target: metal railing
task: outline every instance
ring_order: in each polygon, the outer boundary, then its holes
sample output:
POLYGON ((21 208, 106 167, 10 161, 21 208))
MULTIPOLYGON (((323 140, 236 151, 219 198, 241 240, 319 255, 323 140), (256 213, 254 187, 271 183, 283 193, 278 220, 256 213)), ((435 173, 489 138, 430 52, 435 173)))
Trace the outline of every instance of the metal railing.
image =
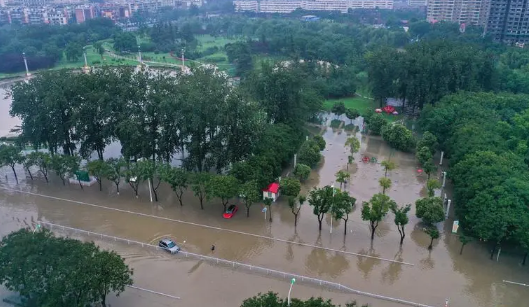
MULTIPOLYGON (((411 306, 422 307, 435 307, 433 306, 409 301, 402 299, 385 296, 359 290, 342 285, 342 284, 305 276, 276 270, 258 266, 203 255, 189 252, 181 250, 176 256, 192 257, 201 260, 205 260, 213 263, 226 265, 235 268, 242 268, 251 271, 261 272, 267 275, 272 275, 290 280, 294 278, 298 281, 331 288, 348 293, 352 293, 369 297, 393 302, 411 306)), ((116 241, 125 242, 130 245, 131 243, 145 247, 150 247, 159 250, 163 250, 159 246, 147 243, 127 239, 103 234, 76 228, 45 222, 38 222, 35 224, 49 227, 50 230, 56 229, 67 230, 84 234, 112 240, 116 241)))

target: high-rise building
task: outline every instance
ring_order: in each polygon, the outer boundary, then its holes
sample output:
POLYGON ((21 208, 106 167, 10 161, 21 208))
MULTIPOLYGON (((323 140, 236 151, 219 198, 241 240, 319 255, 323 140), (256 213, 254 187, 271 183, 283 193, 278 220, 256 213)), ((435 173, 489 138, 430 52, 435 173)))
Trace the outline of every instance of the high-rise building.
POLYGON ((393 9, 393 0, 261 0, 235 0, 234 3, 236 11, 240 12, 245 11, 249 11, 265 13, 290 13, 297 9, 302 9, 310 11, 339 11, 346 14, 349 9, 364 9, 368 8, 373 9, 393 9))
POLYGON ((478 25, 484 25, 486 22, 488 14, 488 0, 428 0, 427 15, 427 20, 432 22, 439 21, 449 21, 467 24, 478 25))
POLYGON ((510 43, 529 43, 529 0, 490 0, 490 8, 486 25, 485 31, 499 41, 510 43))
POLYGON ((408 6, 417 7, 423 7, 427 6, 427 4, 428 0, 408 0, 407 2, 408 6))

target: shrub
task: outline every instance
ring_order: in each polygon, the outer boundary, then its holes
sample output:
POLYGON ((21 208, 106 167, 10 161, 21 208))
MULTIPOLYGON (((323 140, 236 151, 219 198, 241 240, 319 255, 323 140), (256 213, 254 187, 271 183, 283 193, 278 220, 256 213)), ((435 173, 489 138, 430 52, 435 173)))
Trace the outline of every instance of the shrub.
POLYGON ((412 150, 415 146, 416 142, 414 137, 411 131, 401 124, 391 124, 383 126, 382 131, 382 136, 385 141, 392 147, 398 150, 407 152, 412 150))

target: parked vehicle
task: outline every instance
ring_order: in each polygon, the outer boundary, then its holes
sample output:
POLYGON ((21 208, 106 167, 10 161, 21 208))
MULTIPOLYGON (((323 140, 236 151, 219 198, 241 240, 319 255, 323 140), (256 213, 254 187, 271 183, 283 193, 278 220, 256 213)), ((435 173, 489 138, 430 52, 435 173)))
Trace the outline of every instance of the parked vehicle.
POLYGON ((227 219, 231 219, 238 210, 238 207, 235 205, 230 205, 226 211, 223 215, 224 218, 227 219))
POLYGON ((176 243, 169 239, 166 238, 159 241, 159 247, 171 253, 171 254, 175 254, 179 252, 181 249, 176 243))

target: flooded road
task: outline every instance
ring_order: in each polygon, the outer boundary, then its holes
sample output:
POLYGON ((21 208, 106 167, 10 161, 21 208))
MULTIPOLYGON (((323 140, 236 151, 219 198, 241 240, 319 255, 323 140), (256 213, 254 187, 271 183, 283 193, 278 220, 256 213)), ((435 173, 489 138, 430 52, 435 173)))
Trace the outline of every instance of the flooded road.
MULTIPOLYGON (((400 205, 412 203, 421 196, 426 176, 417 174, 414 155, 392 151, 380 138, 356 133, 361 142, 361 152, 355 155, 355 163, 349 166, 352 178, 345 188, 357 199, 357 207, 351 215, 347 235, 343 234, 343 221, 333 221, 331 234, 331 221, 327 216, 320 235, 317 220, 308 204, 303 205, 298 226, 294 229, 294 217, 283 199, 272 206, 273 223, 269 223, 261 212, 262 204, 253 205, 248 219, 242 210, 231 220, 222 219, 222 204, 214 199, 201 210, 195 197, 189 192, 184 197, 184 207, 179 205, 173 192, 166 185, 159 188, 160 203, 150 204, 147 186, 143 185, 138 199, 134 198, 132 190, 123 184, 119 196, 112 184, 105 182, 103 191, 99 193, 97 185, 81 190, 77 184, 63 187, 58 178, 53 178, 48 185, 41 178, 34 181, 23 178, 16 184, 9 168, 0 168, 0 236, 38 221, 43 221, 153 244, 163 237, 174 238, 187 251, 339 283, 350 288, 434 306, 444 306, 445 300, 450 299, 450 306, 472 307, 491 306, 528 306, 529 288, 502 283, 507 280, 525 283, 529 281, 528 268, 519 265, 520 257, 502 253, 499 262, 489 260, 489 254, 482 245, 471 243, 466 246, 463 255, 459 255, 460 244, 457 237, 450 233, 452 220, 448 220, 443 227, 444 232, 430 253, 426 248, 430 240, 418 224, 413 205, 403 247, 398 246, 400 237, 390 213, 379 227, 374 242, 370 240, 369 225, 360 219, 360 204, 381 190, 377 180, 385 174, 380 164, 363 163, 360 158, 365 155, 376 157, 380 161, 391 158, 398 167, 387 175, 394 182, 387 194, 400 205), (217 249, 212 253, 210 248, 213 243, 217 249)), ((244 298, 272 290, 286 297, 290 280, 251 271, 235 269, 195 259, 172 256, 153 249, 67 232, 58 233, 96 242, 103 247, 118 251, 135 270, 134 279, 137 286, 181 297, 179 301, 127 288, 121 296, 110 301, 112 306, 213 306, 226 307, 239 306, 244 298)), ((327 142, 323 162, 305 183, 302 194, 316 186, 332 185, 336 171, 346 168, 348 150, 343 146, 348 136, 346 131, 322 128, 322 134, 327 142)), ((303 298, 320 295, 342 304, 353 299, 376 307, 397 306, 393 303, 298 282, 294 287, 293 296, 303 298)), ((11 120, 0 110, 0 124, 11 120)))

